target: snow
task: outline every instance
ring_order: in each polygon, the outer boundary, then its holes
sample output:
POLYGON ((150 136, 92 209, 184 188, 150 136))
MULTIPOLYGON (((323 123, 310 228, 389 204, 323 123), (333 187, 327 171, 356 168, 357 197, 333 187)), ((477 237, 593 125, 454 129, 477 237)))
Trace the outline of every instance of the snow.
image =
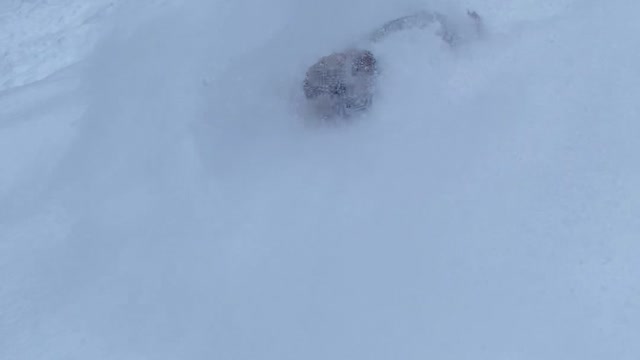
POLYGON ((4 10, 0 15, 0 69, 0 91, 40 80, 54 72, 72 64, 89 52, 97 36, 102 18, 108 15, 114 5, 114 1, 100 0, 86 1, 68 0, 46 1, 3 1, 4 6, 0 10, 4 10))
POLYGON ((243 2, 5 1, 0 1, 0 43, 4 53, 0 73, 0 359, 637 359, 640 354, 640 242, 639 150, 640 30, 634 11, 640 7, 630 0, 499 1, 485 0, 446 2, 359 0, 243 2), (352 123, 324 127, 306 119, 300 113, 300 85, 305 69, 321 55, 343 48, 394 16, 404 15, 427 4, 456 19, 471 7, 486 17, 488 36, 450 52, 428 32, 410 31, 394 34, 372 48, 383 67, 376 103, 368 115, 352 123))

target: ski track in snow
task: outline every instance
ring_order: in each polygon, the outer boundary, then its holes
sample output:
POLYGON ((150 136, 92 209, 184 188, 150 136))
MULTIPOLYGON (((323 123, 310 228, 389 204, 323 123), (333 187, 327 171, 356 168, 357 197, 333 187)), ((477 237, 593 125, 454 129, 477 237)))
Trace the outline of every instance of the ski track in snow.
POLYGON ((414 10, 422 1, 275 1, 268 6, 258 0, 208 2, 38 1, 0 0, 0 355, 0 359, 582 359, 637 359, 640 354, 640 244, 639 144, 640 46, 635 1, 468 1, 427 3, 454 18, 469 7, 486 16, 488 37, 450 53, 427 32, 411 31, 395 34, 373 47, 383 69, 375 105, 368 115, 351 124, 321 127, 301 118, 299 86, 306 67, 323 54, 340 49, 390 17, 414 10))

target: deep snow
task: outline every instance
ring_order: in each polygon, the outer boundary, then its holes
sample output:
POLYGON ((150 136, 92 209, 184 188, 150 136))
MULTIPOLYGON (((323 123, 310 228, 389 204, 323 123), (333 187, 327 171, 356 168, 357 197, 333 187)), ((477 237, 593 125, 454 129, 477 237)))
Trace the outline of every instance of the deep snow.
POLYGON ((10 40, 6 57, 25 66, 1 73, 0 115, 0 359, 637 359, 640 354, 640 201, 638 155, 640 75, 640 32, 634 0, 505 2, 497 0, 447 2, 397 1, 262 1, 122 2, 68 0, 53 6, 51 1, 0 2, 0 20, 11 18, 16 30, 10 40), (374 47, 383 68, 376 105, 366 117, 345 126, 316 126, 300 113, 300 83, 306 67, 321 55, 342 48, 388 19, 427 5, 456 18, 472 7, 486 17, 488 37, 449 53, 429 32, 413 31, 395 34, 374 47), (72 26, 84 16, 69 16, 81 6, 110 9, 92 26, 72 26), (44 17, 64 15, 55 30, 17 10, 37 5, 44 17), (68 48, 45 41, 54 31, 78 42, 68 48), (55 56, 34 57, 41 47, 55 56))

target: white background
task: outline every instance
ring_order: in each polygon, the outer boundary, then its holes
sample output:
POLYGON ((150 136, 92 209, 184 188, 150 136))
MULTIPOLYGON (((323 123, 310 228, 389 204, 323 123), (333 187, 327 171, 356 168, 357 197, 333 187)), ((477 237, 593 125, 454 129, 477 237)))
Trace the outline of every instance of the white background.
POLYGON ((640 142, 640 29, 636 0, 501 1, 483 0, 448 2, 366 0, 172 1, 0 0, 0 359, 637 359, 640 355, 640 142), (306 68, 322 55, 339 50, 386 21, 422 8, 437 9, 454 19, 462 19, 468 7, 485 16, 487 37, 450 52, 429 32, 411 31, 395 34, 373 48, 383 68, 375 104, 367 116, 349 125, 318 126, 300 112, 300 83, 306 68))

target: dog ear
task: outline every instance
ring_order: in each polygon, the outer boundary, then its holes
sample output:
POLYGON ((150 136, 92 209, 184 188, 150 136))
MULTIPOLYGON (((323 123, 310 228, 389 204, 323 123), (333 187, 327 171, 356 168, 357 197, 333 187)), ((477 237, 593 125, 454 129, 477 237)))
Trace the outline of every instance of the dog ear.
POLYGON ((484 24, 482 17, 475 11, 469 10, 467 10, 467 15, 471 18, 474 23, 477 32, 479 36, 480 36, 484 35, 485 31, 484 24))

